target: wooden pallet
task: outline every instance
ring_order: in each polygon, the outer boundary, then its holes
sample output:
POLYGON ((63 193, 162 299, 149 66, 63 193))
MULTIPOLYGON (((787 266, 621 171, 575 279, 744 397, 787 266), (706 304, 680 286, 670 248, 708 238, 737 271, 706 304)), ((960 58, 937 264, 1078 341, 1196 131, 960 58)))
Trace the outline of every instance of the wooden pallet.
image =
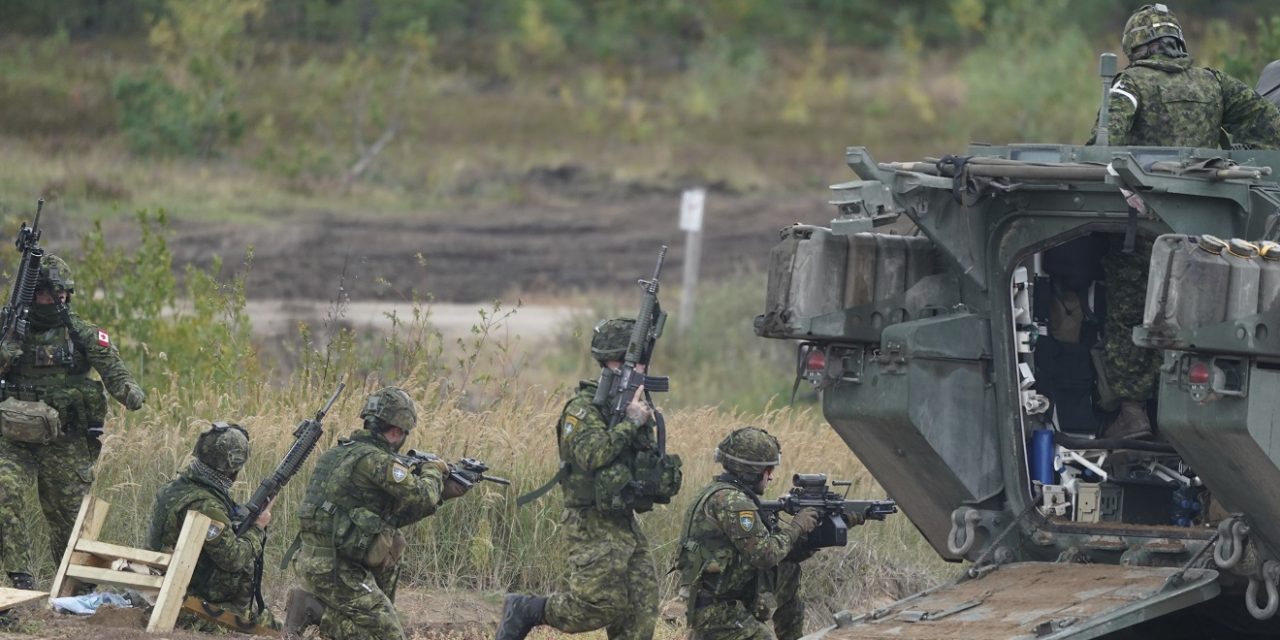
POLYGON ((191 510, 187 514, 173 553, 165 553, 116 545, 98 540, 110 506, 107 502, 91 496, 85 497, 48 597, 53 598, 72 595, 80 584, 108 585, 130 588, 155 598, 155 605, 147 627, 149 633, 166 633, 173 630, 189 584, 212 521, 209 517, 191 510), (150 575, 110 569, 111 563, 120 559, 159 570, 160 575, 150 575))

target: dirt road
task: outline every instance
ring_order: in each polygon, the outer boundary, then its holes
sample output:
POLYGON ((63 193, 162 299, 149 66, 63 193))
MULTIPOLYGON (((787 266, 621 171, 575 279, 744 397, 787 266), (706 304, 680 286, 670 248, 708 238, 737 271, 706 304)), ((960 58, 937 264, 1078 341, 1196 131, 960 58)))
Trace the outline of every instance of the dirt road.
MULTIPOLYGON (((491 205, 475 209, 418 213, 363 215, 346 212, 291 213, 265 223, 175 221, 171 244, 176 270, 189 263, 207 267, 220 255, 226 265, 241 265, 247 246, 256 248, 246 286, 249 298, 263 300, 335 300, 340 284, 353 300, 409 301, 427 294, 448 302, 474 302, 521 295, 626 287, 651 269, 659 244, 671 244, 667 265, 668 282, 677 282, 684 257, 682 234, 677 228, 678 193, 649 193, 620 198, 560 199, 545 195, 518 206, 491 205)), ((711 280, 745 269, 762 267, 783 225, 798 221, 826 223, 833 216, 821 193, 811 196, 745 196, 713 192, 708 195, 701 274, 711 280)))

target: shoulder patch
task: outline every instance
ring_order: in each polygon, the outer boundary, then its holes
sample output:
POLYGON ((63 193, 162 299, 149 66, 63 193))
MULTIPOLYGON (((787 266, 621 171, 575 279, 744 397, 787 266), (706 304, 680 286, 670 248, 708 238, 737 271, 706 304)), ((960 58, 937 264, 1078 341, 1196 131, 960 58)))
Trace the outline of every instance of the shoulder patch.
POLYGON ((756 511, 740 511, 738 514, 738 525, 745 531, 752 531, 756 522, 756 511))
POLYGON ((216 521, 212 521, 209 526, 206 535, 206 542, 212 541, 218 538, 225 529, 225 525, 223 523, 216 521))
POLYGON ((563 435, 567 436, 571 434, 574 428, 578 426, 581 422, 580 418, 573 415, 567 415, 563 422, 563 435))
POLYGON ((102 347, 110 347, 110 339, 108 333, 100 329, 96 331, 97 341, 98 345, 102 347))
POLYGON ((585 419, 587 415, 587 407, 583 405, 580 405, 568 412, 569 416, 575 418, 579 420, 585 419))
POLYGON ((410 473, 408 468, 399 462, 396 462, 391 465, 389 472, 389 479, 394 483, 399 483, 404 481, 408 477, 410 473))

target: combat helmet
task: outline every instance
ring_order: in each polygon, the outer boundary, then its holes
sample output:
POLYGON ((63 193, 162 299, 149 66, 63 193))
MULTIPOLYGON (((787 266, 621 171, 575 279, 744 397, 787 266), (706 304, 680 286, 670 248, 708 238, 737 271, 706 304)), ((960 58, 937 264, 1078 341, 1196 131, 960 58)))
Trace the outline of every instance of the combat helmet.
POLYGON ((601 321, 595 325, 591 342, 591 352, 596 361, 602 364, 608 361, 624 359, 636 321, 631 318, 615 318, 601 321))
POLYGON ((41 257, 39 274, 37 281, 37 288, 51 290, 56 293, 63 292, 70 294, 74 292, 75 285, 71 270, 67 263, 59 257, 53 254, 46 254, 41 257))
POLYGON ((247 432, 243 427, 237 424, 219 421, 214 423, 198 437, 193 453, 198 460, 228 478, 234 478, 247 462, 249 455, 249 442, 247 432))
POLYGON ((404 390, 398 387, 385 387, 369 394, 359 416, 365 420, 367 429, 370 425, 371 420, 377 426, 395 426, 408 433, 416 427, 417 417, 414 402, 404 390))
POLYGON ((1256 90, 1261 95, 1280 107, 1280 59, 1267 64, 1260 76, 1256 90))
POLYGON ((733 430, 717 447, 713 458, 728 471, 733 474, 746 477, 759 477, 767 467, 777 466, 781 461, 781 448, 777 439, 766 431, 757 427, 748 426, 733 430))
POLYGON ((1186 51, 1186 44, 1180 24, 1176 17, 1164 3, 1157 3, 1143 6, 1133 13, 1126 22, 1122 39, 1122 48, 1126 54, 1131 54, 1138 47, 1164 37, 1174 38, 1182 49, 1186 51))

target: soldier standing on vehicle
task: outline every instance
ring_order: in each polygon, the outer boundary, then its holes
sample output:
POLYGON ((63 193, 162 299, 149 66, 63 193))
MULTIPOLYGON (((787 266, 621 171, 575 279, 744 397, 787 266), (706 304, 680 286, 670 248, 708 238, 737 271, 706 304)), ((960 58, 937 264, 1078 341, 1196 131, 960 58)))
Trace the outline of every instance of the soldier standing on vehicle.
POLYGON ((757 427, 744 427, 731 432, 717 447, 714 458, 725 470, 697 495, 686 513, 676 566, 682 595, 686 598, 688 624, 695 640, 796 640, 803 632, 803 603, 799 600, 800 562, 813 553, 797 549, 797 542, 818 526, 819 511, 806 507, 787 523, 775 523, 760 513, 760 500, 780 460, 781 448, 776 438, 757 427), (773 618, 773 631, 764 623, 773 618))
POLYGON ((24 489, 35 480, 43 513, 50 528, 50 553, 54 563, 60 562, 84 496, 90 491, 107 409, 106 392, 132 411, 140 409, 147 398, 122 361, 108 334, 67 309, 75 289, 70 268, 60 257, 48 253, 41 258, 34 300, 29 312, 30 328, 24 340, 0 342, 0 392, 4 399, 0 404, 0 545, 5 569, 15 589, 36 589, 36 584, 23 559, 31 545, 21 511, 24 489), (96 370, 102 380, 90 376, 96 370))
MULTIPOLYGON (((547 625, 570 634, 605 628, 609 639, 647 640, 653 637, 657 614, 657 577, 649 545, 635 514, 635 497, 627 487, 638 452, 655 450, 654 409, 644 398, 641 386, 626 408, 626 417, 611 427, 593 401, 597 391, 597 381, 582 381, 575 396, 566 404, 557 426, 562 470, 558 478, 564 497, 569 570, 568 589, 545 596, 507 595, 496 640, 522 640, 534 626, 547 625)), ((595 327, 591 344, 592 357, 602 366, 616 371, 622 364, 634 326, 633 318, 604 320, 595 327)))
MULTIPOLYGON (((254 600, 260 593, 261 563, 271 511, 266 508, 244 535, 236 536, 237 512, 241 509, 229 494, 232 486, 250 456, 248 432, 238 424, 216 422, 198 437, 193 451, 194 459, 179 476, 162 487, 156 497, 147 534, 146 548, 172 554, 188 511, 195 511, 208 516, 212 521, 186 593, 201 599, 208 615, 215 618, 226 615, 242 628, 257 626, 278 630, 279 626, 270 610, 254 600)), ((217 631, 217 626, 187 616, 182 623, 206 631, 217 631)))
POLYGON ((365 426, 319 457, 299 511, 300 534, 284 561, 288 562, 294 550, 299 548, 295 568, 304 588, 290 590, 284 627, 287 634, 300 634, 308 626, 318 624, 322 635, 335 640, 376 638, 382 640, 406 638, 393 604, 399 575, 399 561, 407 542, 399 530, 432 514, 443 501, 461 496, 469 488, 449 478, 448 464, 441 460, 417 467, 408 459, 397 454, 418 422, 414 402, 403 389, 387 387, 370 394, 360 414, 365 426))
MULTIPOLYGON (((1115 78, 1108 97, 1110 146, 1147 146, 1280 148, 1280 110, 1243 83, 1218 70, 1193 66, 1178 20, 1164 3, 1142 6, 1127 21, 1121 43, 1131 64, 1115 78)), ((1130 248, 1116 235, 1102 264, 1109 290, 1103 342, 1104 368, 1108 384, 1119 401, 1119 413, 1104 435, 1109 438, 1138 438, 1152 435, 1147 403, 1154 397, 1162 353, 1133 345, 1132 327, 1142 324, 1152 241, 1139 237, 1130 248)))
POLYGON ((1218 70, 1193 66, 1178 19, 1163 3, 1142 6, 1127 20, 1122 38, 1122 46, 1131 64, 1117 75, 1109 92, 1109 144, 1113 146, 1165 146, 1217 148, 1225 143, 1252 148, 1280 148, 1280 110, 1242 82, 1218 70), (1225 141, 1222 132, 1230 136, 1225 141))

